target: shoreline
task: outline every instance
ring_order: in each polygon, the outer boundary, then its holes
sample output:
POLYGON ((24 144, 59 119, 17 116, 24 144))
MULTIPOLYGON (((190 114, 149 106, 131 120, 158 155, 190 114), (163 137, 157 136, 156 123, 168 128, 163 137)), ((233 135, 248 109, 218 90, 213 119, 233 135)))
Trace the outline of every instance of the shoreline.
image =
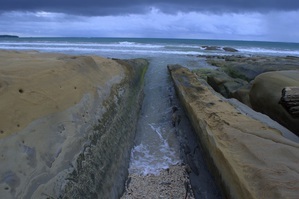
MULTIPOLYGON (((0 108, 8 117, 1 121, 0 147, 1 159, 5 164, 0 165, 0 195, 6 198, 40 196, 59 197, 76 196, 83 193, 88 193, 92 198, 99 195, 115 198, 121 195, 121 191, 125 186, 126 190, 123 194, 123 198, 131 198, 137 195, 144 197, 144 193, 149 193, 147 198, 153 198, 161 196, 170 197, 174 193, 186 198, 195 198, 200 195, 197 178, 202 178, 197 173, 199 168, 203 166, 203 161, 213 159, 214 163, 209 162, 209 167, 216 176, 223 176, 224 182, 219 182, 227 194, 234 197, 239 194, 232 183, 227 181, 227 171, 220 168, 213 154, 215 150, 205 143, 207 137, 192 138, 204 146, 191 146, 188 141, 181 139, 191 139, 185 128, 191 124, 183 124, 175 129, 177 138, 180 142, 181 157, 184 164, 174 165, 168 169, 162 170, 159 176, 150 175, 142 176, 130 174, 126 185, 124 181, 128 174, 127 168, 130 155, 116 150, 123 150, 127 152, 133 147, 135 129, 141 105, 145 72, 148 62, 142 59, 123 60, 117 59, 108 59, 95 56, 68 55, 56 53, 39 53, 35 51, 10 51, 0 50, 0 91, 1 103, 0 108), (206 157, 202 160, 194 154, 203 147, 206 157), (94 186, 86 186, 100 184, 101 190, 96 190, 94 186), (120 163, 107 166, 106 162, 116 162, 120 163), (22 168, 26 172, 20 173, 15 167, 22 168), (142 182, 147 186, 137 188, 142 182), (94 154, 104 154, 101 158, 94 154), (101 164, 101 172, 97 171, 101 164), (118 134, 121 128, 122 134, 118 134)), ((200 130, 205 129, 207 125, 225 126, 227 122, 229 127, 234 122, 221 119, 220 123, 211 119, 223 116, 217 115, 219 111, 227 111, 226 107, 209 112, 209 108, 218 106, 218 102, 210 102, 212 98, 220 95, 213 92, 211 99, 201 99, 201 103, 205 103, 210 117, 202 122, 196 123, 186 108, 188 116, 197 132, 200 124, 200 130)), ((258 134, 261 129, 273 129, 265 125, 252 134, 287 146, 297 147, 297 143, 284 139, 278 131, 270 130, 274 134, 258 134)), ((223 103, 230 102, 239 108, 239 112, 258 118, 255 113, 246 112, 249 108, 231 100, 220 98, 223 103)), ((193 97, 199 94, 202 88, 198 88, 190 92, 193 97)), ((220 137, 223 145, 230 144, 223 138, 232 136, 226 134, 220 137)), ((241 190, 245 190, 242 186, 248 182, 240 181, 241 190)), ((293 159, 286 155, 287 165, 293 159)), ((268 162, 263 160, 262 164, 269 166, 272 160, 268 162)), ((195 83, 191 80, 184 85, 190 85, 195 83)), ((255 152, 254 147, 250 145, 249 150, 255 152)), ((255 164, 260 167, 255 161, 250 169, 254 169, 255 164)), ((258 183, 268 183, 265 181, 257 179, 258 183)), ((180 100, 186 106, 183 99, 189 98, 185 96, 180 100)), ((248 127, 248 132, 256 127, 248 127)), ((178 83, 174 80, 178 92, 178 83)), ((251 161, 251 157, 242 161, 251 161)), ((185 77, 179 81, 185 82, 185 77)), ((219 193, 213 193, 220 197, 219 193)), ((291 57, 287 59, 298 59, 291 57)), ((238 129, 242 131, 242 126, 238 129)), ((286 130, 285 135, 289 134, 286 130)))

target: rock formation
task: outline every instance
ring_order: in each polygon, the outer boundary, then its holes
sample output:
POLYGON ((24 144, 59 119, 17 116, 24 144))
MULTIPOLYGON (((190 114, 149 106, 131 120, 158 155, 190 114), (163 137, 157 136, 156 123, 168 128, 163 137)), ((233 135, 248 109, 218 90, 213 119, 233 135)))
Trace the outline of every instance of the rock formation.
POLYGON ((283 71, 271 72, 264 73, 256 77, 253 83, 253 85, 250 91, 250 101, 254 109, 267 115, 295 133, 299 136, 299 118, 295 118, 284 108, 282 104, 279 103, 281 98, 281 93, 284 88, 290 86, 299 86, 299 70, 291 70, 287 71, 283 71))
POLYGON ((223 190, 227 197, 235 199, 244 198, 252 199, 283 198, 290 198, 294 199, 298 197, 299 183, 299 169, 298 165, 299 155, 299 144, 283 137, 280 131, 265 124, 242 113, 220 96, 215 94, 204 81, 199 80, 196 76, 187 69, 176 65, 172 65, 167 67, 169 68, 178 95, 197 134, 198 138, 206 154, 209 165, 219 183, 222 184, 223 190))
POLYGON ((240 78, 249 81, 253 80, 256 76, 262 73, 271 71, 290 70, 297 70, 299 67, 299 57, 294 57, 290 56, 284 57, 273 57, 267 56, 269 57, 255 56, 248 57, 240 56, 209 56, 206 61, 211 65, 219 67, 230 76, 234 78, 240 78))
POLYGON ((37 52, 0 51, 0 107, 1 113, 0 128, 0 198, 98 198, 119 198, 123 190, 129 162, 130 150, 132 146, 135 133, 135 127, 142 98, 143 77, 148 64, 146 60, 139 59, 133 60, 111 60, 94 56, 71 56, 60 54, 37 53, 37 52))
POLYGON ((230 47, 223 47, 223 50, 229 52, 238 52, 238 50, 234 48, 230 47))

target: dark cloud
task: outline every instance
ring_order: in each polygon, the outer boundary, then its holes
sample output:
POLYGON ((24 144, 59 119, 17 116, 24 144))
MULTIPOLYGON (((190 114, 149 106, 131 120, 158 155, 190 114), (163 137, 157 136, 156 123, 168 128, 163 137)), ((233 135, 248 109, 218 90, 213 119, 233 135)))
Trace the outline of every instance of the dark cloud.
POLYGON ((225 12, 227 11, 234 12, 255 11, 260 12, 276 10, 283 10, 287 11, 299 9, 299 0, 83 0, 49 0, 45 1, 41 0, 1 0, 0 12, 19 11, 27 11, 31 12, 38 11, 56 12, 63 13, 81 15, 99 16, 108 15, 117 15, 148 12, 151 7, 157 8, 164 12, 172 13, 180 11, 184 12, 193 11, 225 12))

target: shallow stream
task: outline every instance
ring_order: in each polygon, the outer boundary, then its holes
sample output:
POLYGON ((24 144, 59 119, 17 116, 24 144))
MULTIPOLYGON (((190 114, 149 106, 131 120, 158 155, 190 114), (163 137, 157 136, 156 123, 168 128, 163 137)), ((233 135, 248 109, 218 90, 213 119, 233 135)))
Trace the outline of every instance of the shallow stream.
MULTIPOLYGON (((142 175, 153 174, 158 175, 161 170, 167 168, 172 165, 181 164, 188 164, 192 171, 189 176, 194 194, 196 198, 222 198, 220 190, 216 185, 213 178, 208 170, 203 158, 201 148, 197 143, 193 130, 175 94, 174 88, 167 69, 167 64, 173 64, 171 60, 155 58, 150 58, 150 65, 145 78, 145 84, 144 91, 145 95, 140 117, 138 123, 135 141, 135 146, 132 150, 129 171, 130 174, 137 174, 142 175), (178 126, 173 127, 171 120, 173 106, 178 107, 181 118, 181 122, 178 126)), ((203 60, 199 61, 193 57, 185 58, 181 60, 176 59, 175 62, 191 68, 199 68, 203 66, 208 67, 203 60)))

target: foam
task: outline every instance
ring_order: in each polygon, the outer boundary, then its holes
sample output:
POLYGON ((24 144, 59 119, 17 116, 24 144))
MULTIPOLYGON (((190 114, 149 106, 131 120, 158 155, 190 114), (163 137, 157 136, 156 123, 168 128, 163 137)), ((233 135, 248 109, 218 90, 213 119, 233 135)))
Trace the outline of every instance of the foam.
POLYGON ((155 140, 155 146, 153 147, 149 146, 149 143, 142 143, 134 147, 131 152, 131 159, 129 171, 130 173, 134 173, 140 175, 144 175, 151 174, 158 175, 161 170, 168 168, 173 165, 180 163, 180 161, 173 147, 169 146, 167 139, 163 137, 165 133, 165 128, 158 124, 148 124, 151 128, 156 134, 160 140, 155 140))

